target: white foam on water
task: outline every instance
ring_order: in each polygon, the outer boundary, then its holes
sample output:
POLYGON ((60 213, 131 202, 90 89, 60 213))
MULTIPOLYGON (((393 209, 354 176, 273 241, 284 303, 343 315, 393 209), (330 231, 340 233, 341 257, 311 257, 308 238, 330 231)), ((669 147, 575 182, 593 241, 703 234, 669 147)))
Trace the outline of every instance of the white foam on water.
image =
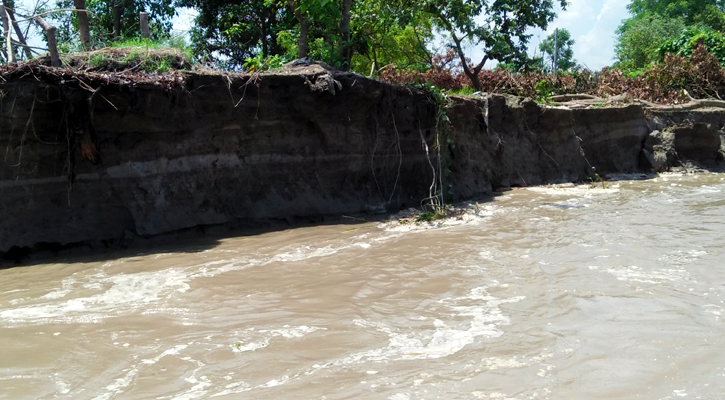
MULTIPOLYGON (((208 397, 216 397, 237 394, 282 385, 302 377, 311 375, 321 370, 337 368, 347 368, 351 365, 372 362, 384 362, 404 360, 435 359, 453 355, 474 342, 479 337, 497 337, 504 334, 500 327, 509 323, 509 318, 501 313, 500 304, 522 301, 524 295, 501 300, 486 293, 489 288, 502 285, 495 283, 472 289, 464 296, 441 299, 438 304, 448 310, 447 317, 453 321, 447 322, 443 321, 443 315, 432 319, 432 329, 420 333, 420 329, 406 332, 382 322, 375 322, 359 319, 352 321, 356 326, 385 333, 389 336, 389 343, 385 347, 356 353, 322 364, 315 364, 310 368, 291 375, 285 375, 254 387, 244 382, 236 382, 226 385, 225 389, 208 397), (461 317, 465 317, 465 321, 460 321, 461 317)), ((243 337, 257 336, 262 338, 248 340, 245 344, 232 345, 232 352, 253 351, 270 345, 270 339, 275 337, 296 338, 324 328, 301 326, 295 327, 285 326, 281 328, 257 330, 251 328, 239 333, 243 337)), ((366 375, 377 375, 378 371, 366 370, 366 375)), ((544 360, 543 356, 538 358, 532 356, 531 360, 544 360)), ((440 309, 434 309, 432 313, 439 313, 440 309)))
POLYGON ((61 286, 35 299, 25 298, 11 301, 12 308, 0 309, 0 319, 14 324, 71 323, 97 323, 106 318, 122 315, 142 309, 147 310, 150 304, 166 299, 175 294, 186 292, 190 287, 190 282, 199 277, 212 277, 224 273, 277 262, 295 262, 332 255, 342 250, 353 248, 369 249, 375 243, 389 240, 397 235, 386 235, 364 242, 355 238, 340 244, 321 247, 309 246, 297 246, 267 257, 251 258, 245 257, 213 261, 194 266, 181 268, 169 268, 158 271, 108 275, 106 271, 108 267, 122 263, 123 261, 105 263, 92 274, 82 277, 74 276, 63 279, 61 286), (72 293, 80 287, 101 292, 91 295, 73 298, 72 293))
POLYGON ((715 322, 719 322, 722 317, 725 310, 722 306, 717 305, 713 304, 707 304, 702 306, 705 310, 708 313, 715 316, 715 322))
MULTIPOLYGON (((263 384, 258 385, 253 387, 249 385, 245 382, 239 382, 227 385, 225 390, 211 395, 210 398, 242 393, 254 390, 270 388, 283 385, 289 382, 292 378, 286 375, 278 379, 273 379, 263 384)), ((295 376, 296 378, 299 374, 295 376)))
POLYGON ((376 362, 380 361, 430 359, 446 357, 454 354, 471 344, 479 337, 499 337, 503 332, 499 326, 509 324, 509 318, 501 313, 499 305, 521 301, 525 297, 521 296, 505 299, 499 299, 487 294, 486 290, 492 286, 483 286, 471 290, 465 297, 441 299, 440 303, 453 312, 452 318, 471 317, 464 323, 454 321, 446 322, 439 318, 433 318, 433 324, 434 330, 411 332, 406 332, 384 323, 374 323, 363 319, 354 320, 355 325, 366 329, 371 328, 389 335, 389 344, 385 347, 361 352, 350 355, 339 361, 341 365, 358 363, 368 361, 376 362))
MULTIPOLYGON (((184 270, 171 268, 162 271, 146 272, 131 274, 120 274, 109 276, 99 274, 91 276, 90 286, 98 285, 107 289, 103 292, 85 297, 73 298, 63 301, 42 302, 39 304, 0 311, 0 318, 13 322, 32 323, 61 322, 97 322, 109 315, 115 315, 143 307, 149 303, 157 301, 171 292, 183 292, 189 289, 188 275, 184 270)), ((53 291, 39 298, 42 300, 52 300, 63 297, 67 297, 70 292, 67 284, 64 289, 53 291)))
POLYGON ((484 400, 518 400, 514 397, 510 397, 504 393, 496 392, 486 393, 481 391, 475 391, 470 394, 475 397, 473 398, 484 400))
POLYGON ((671 254, 667 254, 657 259, 664 264, 676 266, 684 266, 692 263, 703 257, 701 256, 707 255, 707 251, 697 250, 693 250, 683 251, 681 250, 671 254))
POLYGON ((701 185, 703 186, 697 188, 693 188, 688 191, 686 195, 689 197, 699 197, 703 195, 710 194, 720 193, 722 190, 719 188, 713 186, 705 185, 701 185))
MULTIPOLYGON (((33 304, 12 308, 0 309, 0 319, 14 324, 73 323, 97 323, 106 318, 121 315, 140 310, 148 310, 149 306, 176 294, 186 292, 190 287, 189 283, 198 277, 212 277, 223 273, 271 263, 274 257, 259 260, 243 258, 214 261, 191 267, 165 269, 156 271, 107 275, 105 271, 110 264, 106 263, 94 274, 85 276, 81 282, 77 276, 62 280, 61 287, 35 299, 21 299, 15 305, 31 302, 33 304), (71 298, 75 287, 99 291, 98 293, 82 297, 71 298)), ((307 257, 321 256, 314 252, 307 257)))
POLYGON ((599 196, 603 195, 612 194, 618 192, 620 185, 607 181, 602 182, 592 182, 591 184, 575 185, 569 184, 557 185, 535 186, 521 188, 527 191, 550 196, 572 196, 589 197, 593 195, 599 196))
POLYGON ((141 360, 139 364, 133 366, 125 370, 126 374, 123 376, 114 380, 115 381, 105 387, 106 392, 95 397, 91 400, 108 400, 123 392, 133 381, 136 376, 139 372, 139 367, 142 365, 152 365, 157 363, 161 359, 167 356, 176 355, 181 351, 187 348, 187 345, 178 345, 165 351, 153 358, 141 360))
POLYGON ((59 289, 50 292, 45 295, 40 297, 40 299, 48 299, 46 300, 56 299, 64 297, 73 291, 75 282, 75 278, 69 277, 64 279, 63 279, 61 283, 62 287, 59 289))
POLYGON ((193 360, 185 356, 182 360, 191 361, 195 361, 198 367, 192 372, 191 376, 184 380, 194 385, 187 391, 181 394, 174 396, 172 400, 191 400, 205 397, 208 392, 207 388, 213 385, 212 384, 208 377, 204 375, 196 379, 196 374, 206 365, 199 361, 193 360))
POLYGON ((58 373, 55 373, 52 379, 53 382, 56 388, 56 390, 59 394, 63 395, 69 393, 71 388, 70 385, 58 377, 58 373))
POLYGON ((688 395, 685 388, 681 390, 673 390, 672 394, 661 399, 659 400, 672 400, 687 397, 688 395))
POLYGON ((272 339, 276 337, 282 337, 288 339, 299 338, 319 330, 325 330, 326 328, 304 326, 292 327, 286 325, 281 328, 269 330, 257 330, 250 328, 242 334, 245 338, 256 337, 245 344, 239 342, 232 345, 232 351, 238 353, 246 352, 268 347, 272 339), (260 340, 259 336, 263 336, 260 340))
POLYGON ((327 246, 320 248, 308 245, 304 246, 301 246, 289 251, 275 255, 268 262, 291 262, 300 261, 312 258, 322 257, 332 255, 338 252, 342 248, 335 248, 331 246, 327 246))
MULTIPOLYGON (((646 283, 650 283, 654 284, 666 282, 675 282, 687 280, 689 276, 688 272, 684 269, 674 268, 668 269, 648 270, 644 270, 637 266, 626 266, 624 267, 615 267, 606 269, 606 271, 614 276, 621 281, 625 281, 646 283)), ((590 267, 590 269, 596 269, 596 267, 590 267)))

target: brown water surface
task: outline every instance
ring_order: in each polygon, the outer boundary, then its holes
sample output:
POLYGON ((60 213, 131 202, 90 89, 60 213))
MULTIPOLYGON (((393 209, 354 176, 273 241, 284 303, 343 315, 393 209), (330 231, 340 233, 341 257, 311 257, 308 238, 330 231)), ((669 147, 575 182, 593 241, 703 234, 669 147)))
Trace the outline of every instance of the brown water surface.
POLYGON ((650 181, 623 181, 601 186, 523 188, 507 192, 493 202, 479 205, 476 215, 439 227, 387 224, 320 226, 223 240, 218 246, 201 252, 137 255, 100 262, 58 263, 0 270, 0 399, 393 399, 720 399, 725 391, 725 196, 725 177, 715 175, 665 176, 650 181))

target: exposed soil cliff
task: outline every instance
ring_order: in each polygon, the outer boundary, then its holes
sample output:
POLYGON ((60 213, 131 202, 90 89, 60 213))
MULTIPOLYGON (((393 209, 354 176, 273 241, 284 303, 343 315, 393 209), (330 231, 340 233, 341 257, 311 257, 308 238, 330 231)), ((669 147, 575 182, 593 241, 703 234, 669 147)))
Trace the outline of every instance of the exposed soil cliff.
POLYGON ((244 223, 259 220, 377 212, 417 206, 428 196, 440 161, 444 188, 453 200, 477 197, 499 187, 586 180, 595 174, 645 172, 682 166, 715 169, 723 166, 723 128, 725 112, 718 110, 664 112, 646 111, 638 105, 585 109, 543 108, 532 101, 509 97, 453 98, 445 111, 450 123, 437 116, 439 104, 426 92, 397 87, 352 74, 330 71, 317 65, 300 65, 286 72, 264 75, 182 74, 170 81, 135 84, 101 74, 87 76, 50 74, 42 67, 29 67, 6 74, 0 85, 0 147, 3 151, 0 175, 0 253, 50 243, 61 245, 83 242, 120 242, 136 235, 151 236, 197 226, 244 223))

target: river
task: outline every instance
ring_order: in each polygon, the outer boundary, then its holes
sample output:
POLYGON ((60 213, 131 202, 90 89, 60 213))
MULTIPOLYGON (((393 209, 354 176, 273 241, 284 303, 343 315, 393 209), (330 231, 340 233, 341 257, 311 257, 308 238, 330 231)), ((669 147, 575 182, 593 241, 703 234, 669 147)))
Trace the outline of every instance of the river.
POLYGON ((101 262, 91 256, 0 270, 0 399, 348 399, 720 399, 725 391, 725 203, 723 174, 695 175, 666 175, 650 180, 601 183, 594 185, 521 188, 500 193, 493 201, 470 205, 470 214, 442 225, 382 223, 323 225, 224 239, 214 246, 200 247, 190 242, 186 251, 142 252, 137 249, 114 252, 101 262))

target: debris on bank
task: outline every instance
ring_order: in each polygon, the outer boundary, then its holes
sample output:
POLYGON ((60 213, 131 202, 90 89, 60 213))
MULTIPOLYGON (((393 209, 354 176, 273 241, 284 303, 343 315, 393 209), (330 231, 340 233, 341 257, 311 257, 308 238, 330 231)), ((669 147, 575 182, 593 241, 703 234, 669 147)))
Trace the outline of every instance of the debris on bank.
POLYGON ((62 67, 52 67, 50 56, 44 56, 13 64, 0 65, 0 80, 20 79, 27 77, 58 83, 74 81, 86 84, 101 84, 159 86, 170 88, 183 85, 186 78, 185 72, 193 69, 190 58, 182 50, 174 48, 155 49, 135 46, 135 47, 106 48, 93 51, 65 54, 61 54, 62 67))
POLYGON ((472 202, 454 206, 446 206, 444 210, 436 211, 427 211, 420 209, 410 208, 391 215, 384 221, 379 224, 380 228, 393 231, 402 230, 406 231, 413 230, 423 230, 465 224, 493 215, 493 205, 489 204, 483 204, 476 202, 472 202))

